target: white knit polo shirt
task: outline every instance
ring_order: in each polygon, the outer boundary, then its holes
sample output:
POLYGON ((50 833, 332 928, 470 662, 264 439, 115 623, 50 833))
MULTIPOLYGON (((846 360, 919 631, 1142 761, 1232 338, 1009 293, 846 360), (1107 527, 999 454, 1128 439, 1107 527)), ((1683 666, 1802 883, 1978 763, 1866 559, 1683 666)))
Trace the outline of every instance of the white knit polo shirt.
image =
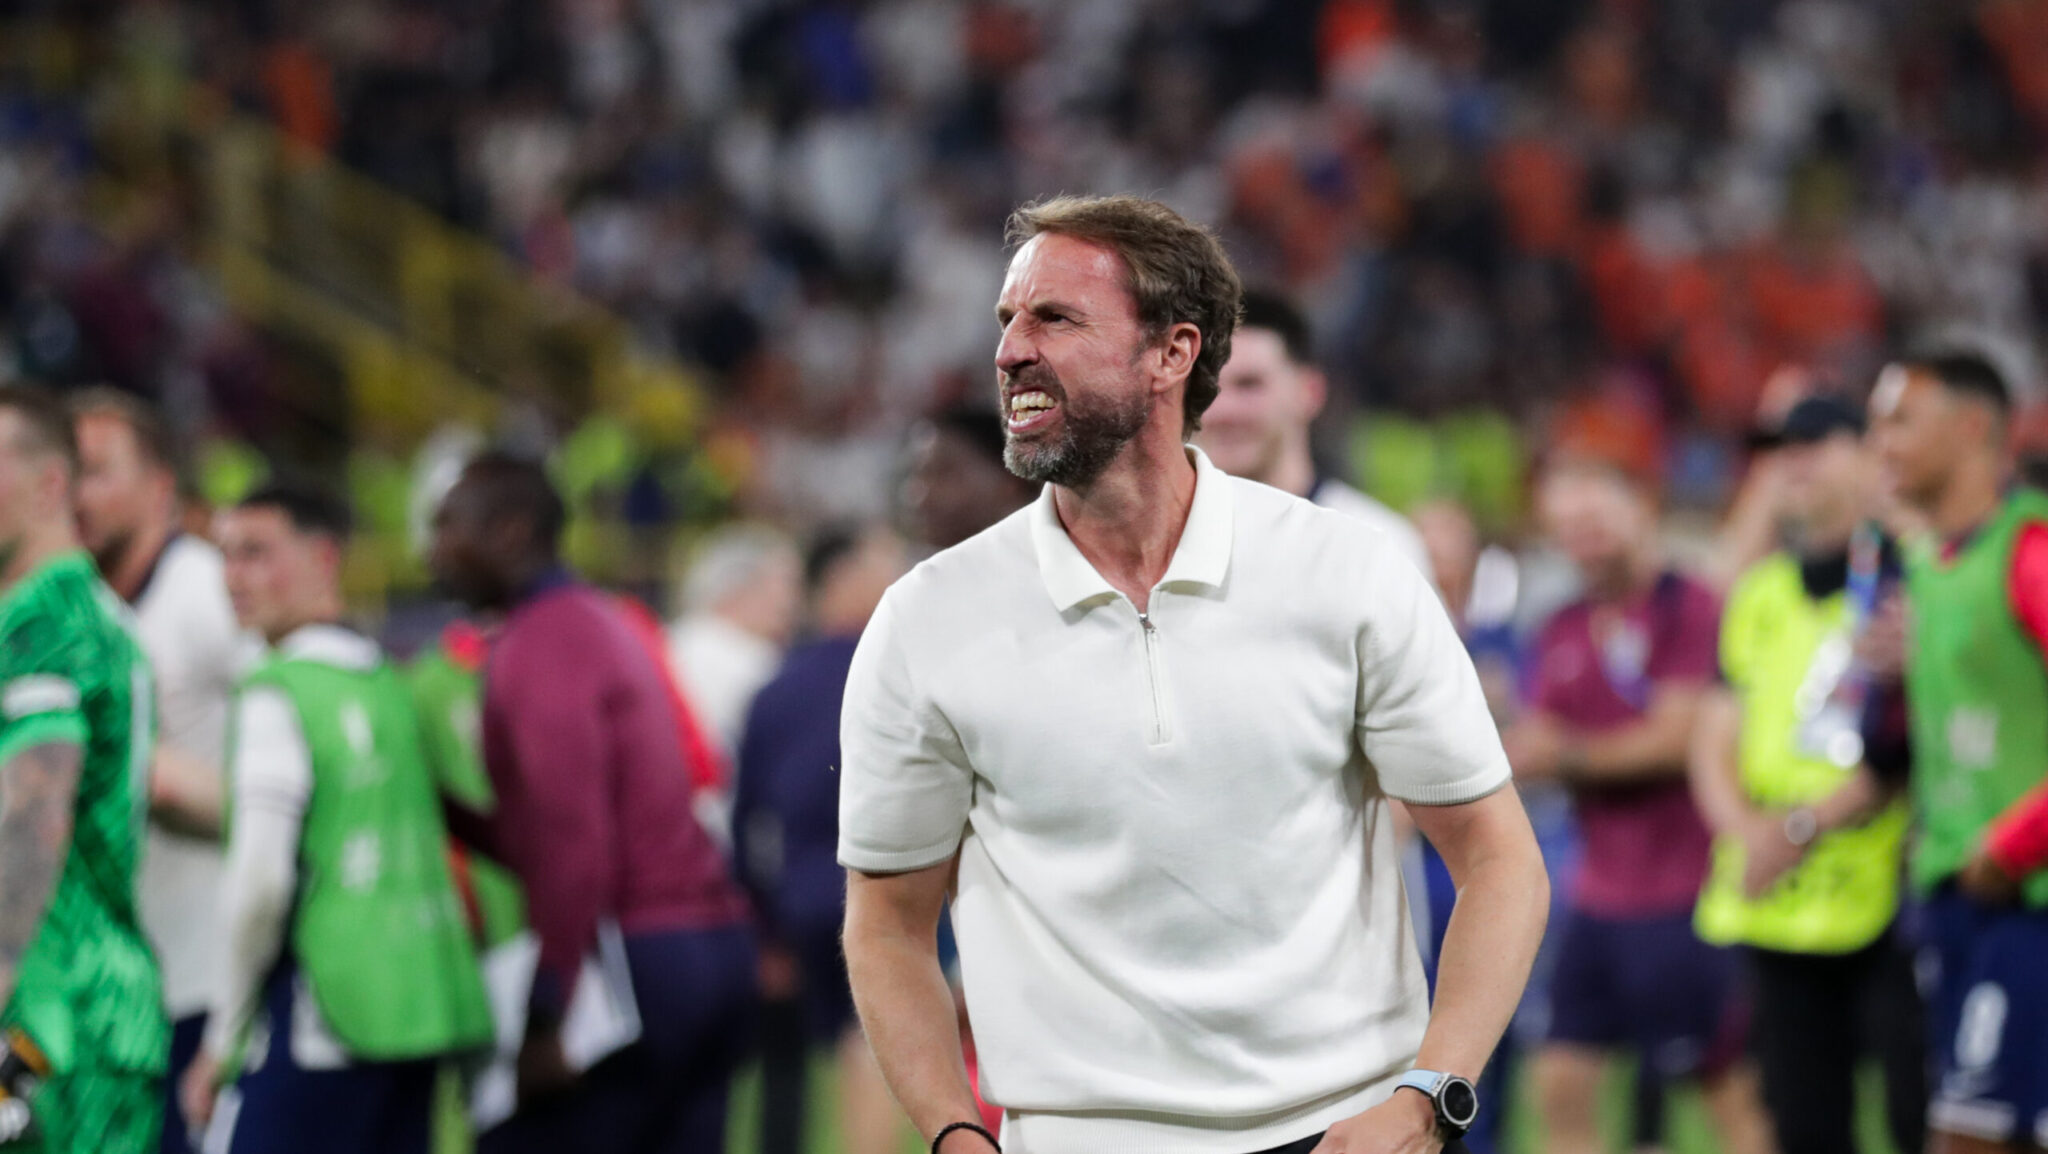
POLYGON ((1198 483, 1184 534, 1144 618, 1084 560, 1061 526, 1050 494, 984 533, 925 562, 891 589, 859 645, 842 709, 841 863, 872 874, 921 868, 961 854, 953 916, 986 1097, 1006 1108, 1005 1145, 1014 1154, 1256 1150, 1301 1138, 1384 1099, 1413 1058, 1427 1020, 1425 985, 1404 902, 1386 798, 1442 805, 1479 799, 1510 779, 1474 670, 1436 595, 1411 564, 1371 527, 1268 487, 1224 476, 1192 448, 1198 483))

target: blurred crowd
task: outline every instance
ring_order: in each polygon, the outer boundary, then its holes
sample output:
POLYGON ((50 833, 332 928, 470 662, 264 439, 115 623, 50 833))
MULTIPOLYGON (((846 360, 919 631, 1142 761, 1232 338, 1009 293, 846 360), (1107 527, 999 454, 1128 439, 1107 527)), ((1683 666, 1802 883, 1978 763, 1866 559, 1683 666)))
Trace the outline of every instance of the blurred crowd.
MULTIPOLYGON (((1039 0, 349 0, 321 5, 107 0, 75 13, 100 64, 172 73, 488 239, 544 281, 576 289, 624 318, 646 346, 702 368, 717 400, 712 438, 745 447, 731 503, 654 587, 670 691, 687 704, 693 808, 759 922, 767 1150, 793 1149, 810 1047, 837 1047, 848 1141, 888 1148, 898 1124, 851 1022, 835 939, 840 916, 830 765, 847 660, 880 591, 920 553, 957 543, 1032 497, 1004 472, 989 374, 1006 213, 1057 190, 1143 190, 1216 227, 1245 278, 1298 307, 1298 320, 1274 319, 1264 401, 1227 382, 1203 444, 1226 468, 1311 495, 1348 476, 1411 515, 1388 531, 1428 570, 1473 646, 1560 876, 1591 854, 1573 953, 1557 958, 1567 1000, 1539 997, 1516 1036, 1538 1051, 1534 1094, 1560 1133, 1588 1127, 1601 1055, 1631 1048, 1645 1061, 1638 1139, 1657 1144, 1663 1084, 1704 1077, 1730 1149, 1757 1150, 1765 1109, 1718 1012, 1746 982, 1692 928, 1714 836, 1777 850, 1785 814, 1697 803, 1685 780, 1702 688, 1729 673, 1719 599, 1827 502, 1875 485, 1871 463, 1785 466, 1782 445, 1847 447, 1884 363, 1926 339, 1969 344, 2012 386, 2014 440, 2041 449, 2036 333, 2048 317, 2048 10, 2026 0, 1461 0, 1039 0), (1669 988, 1626 1024, 1599 997, 1635 979, 1601 967, 1635 950, 1698 993, 1668 1022, 1669 988), (1712 556, 1685 574, 1660 544, 1682 522, 1712 556), (1610 771, 1624 786, 1593 789, 1589 829, 1567 798, 1610 771), (1666 680, 1687 697, 1678 715, 1654 708, 1666 680), (1477 427, 1461 456, 1429 438, 1477 427), (1658 925, 1633 946, 1614 922, 1658 925)), ((0 75, 0 376, 72 388, 101 383, 157 404, 187 469, 188 506, 230 505, 280 461, 348 474, 352 429, 290 419, 307 401, 271 338, 229 308, 176 202, 110 224, 89 212, 98 120, 93 84, 59 95, 18 71, 0 75)), ((560 449, 567 423, 461 431, 419 447, 378 517, 418 531, 481 443, 560 449)), ((1896 987, 1895 900, 1868 937, 1874 993, 1919 1011, 1896 987)), ((1447 882, 1418 848, 1413 877, 1425 943, 1440 930, 1447 882)), ((409 618, 387 640, 406 651, 435 631, 409 618)), ((1924 1120, 1900 1110, 1891 1126, 1902 1149, 1924 1120)), ((1887 1058, 1920 1045, 1912 1036, 1872 1042, 1887 1058)), ((519 510, 530 530, 549 519, 539 498, 519 510)), ((446 633, 427 656, 468 650, 446 633)))
MULTIPOLYGON (((808 523, 884 510, 895 442, 906 421, 963 397, 986 399, 987 301, 1001 278, 1000 220, 1013 204, 1058 190, 1143 189, 1222 229, 1239 267, 1303 301, 1334 383, 1331 448, 1354 456, 1342 417, 1365 407, 1431 417, 1477 407, 1510 414, 1524 434, 1577 399, 1620 397, 1651 414, 1661 464, 1687 496, 1713 501, 1739 468, 1730 449, 1774 366, 1797 360, 1832 380, 1866 380, 1888 339, 1967 331, 2031 390, 2048 231, 2040 173, 2042 15, 2024 0, 1957 5, 1902 0, 1644 4, 1621 0, 1029 3, 521 0, 303 5, 110 4, 95 13, 103 58, 196 78, 207 90, 491 239, 543 278, 576 287, 627 317, 647 344, 708 368, 728 427, 753 448, 746 507, 808 523)), ((208 297, 179 256, 176 220, 139 223, 102 253, 64 226, 71 196, 34 195, 47 168, 90 165, 85 108, 15 100, 4 133, 47 147, 6 153, 4 295, 13 361, 235 410, 262 403, 246 394, 261 358, 208 317, 208 297)))

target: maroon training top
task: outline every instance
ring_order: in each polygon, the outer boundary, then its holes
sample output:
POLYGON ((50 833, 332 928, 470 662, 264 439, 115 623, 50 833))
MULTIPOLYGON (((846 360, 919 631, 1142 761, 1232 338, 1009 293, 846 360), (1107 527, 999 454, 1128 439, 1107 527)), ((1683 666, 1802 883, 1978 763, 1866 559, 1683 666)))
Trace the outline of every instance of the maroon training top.
MULTIPOLYGON (((1535 652, 1536 706, 1580 732, 1603 733, 1642 719, 1656 688, 1666 683, 1710 684, 1718 668, 1718 599, 1704 585, 1668 571, 1647 591, 1622 604, 1599 607, 1583 600, 1560 611, 1541 632, 1535 652)), ((1604 918, 1639 918, 1691 911, 1708 868, 1711 838, 1684 777, 1676 772, 1647 782, 1579 788, 1573 793, 1585 850, 1571 898, 1574 907, 1604 918)))
POLYGON ((484 850, 507 865, 523 883, 530 923, 541 943, 535 1005, 561 1009, 601 916, 615 916, 626 934, 731 925, 746 918, 746 906, 720 852, 692 813, 690 768, 664 675, 617 607, 602 592, 554 575, 516 606, 493 644, 485 673, 482 730, 483 758, 497 799, 489 818, 459 822, 484 850))

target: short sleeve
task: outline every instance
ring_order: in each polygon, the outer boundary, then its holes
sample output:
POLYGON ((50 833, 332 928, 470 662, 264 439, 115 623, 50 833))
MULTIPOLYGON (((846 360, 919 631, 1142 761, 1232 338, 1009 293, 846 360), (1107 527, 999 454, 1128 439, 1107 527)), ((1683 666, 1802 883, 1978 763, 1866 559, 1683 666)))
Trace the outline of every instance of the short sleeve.
POLYGON ((1741 689, 1749 679, 1756 639, 1761 623, 1758 619, 1764 600, 1761 589, 1765 570, 1753 567, 1739 579, 1730 593, 1720 625, 1717 659, 1718 680, 1735 689, 1741 689))
POLYGON ((62 644, 53 622, 43 615, 31 614, 10 624, 8 641, 0 661, 0 729, 0 764, 31 746, 53 743, 84 744, 90 734, 84 712, 84 687, 71 648, 62 644))
POLYGON ((2048 522, 2030 521, 2022 528, 2013 552, 2008 584, 2009 601, 2015 617, 2037 643, 2048 647, 2048 522))
POLYGON ((1374 612, 1359 636, 1360 688, 1356 726, 1357 738, 1388 796, 1420 805, 1462 804, 1492 793, 1510 780, 1509 767, 1475 669, 1437 596, 1410 565, 1382 565, 1385 592, 1374 600, 1374 612))
POLYGON ((48 743, 84 744, 88 735, 80 687, 74 679, 58 672, 31 672, 13 677, 0 686, 0 765, 27 747, 48 743))
POLYGON ((974 779, 957 734, 929 700, 919 692, 903 633, 896 619, 893 591, 864 630, 850 668, 841 717, 841 758, 839 863, 851 869, 875 873, 911 871, 944 862, 957 850, 965 829, 974 779))
POLYGON ((1718 662, 1720 608, 1715 595, 1703 586, 1685 579, 1675 579, 1676 587, 1662 613, 1645 669, 1646 676, 1653 682, 1710 683, 1716 678, 1718 662))
POLYGON ((257 683, 243 691, 235 706, 231 803, 239 820, 244 813, 259 810, 295 821, 302 814, 311 795, 313 782, 310 754, 297 713, 289 697, 281 688, 257 683))

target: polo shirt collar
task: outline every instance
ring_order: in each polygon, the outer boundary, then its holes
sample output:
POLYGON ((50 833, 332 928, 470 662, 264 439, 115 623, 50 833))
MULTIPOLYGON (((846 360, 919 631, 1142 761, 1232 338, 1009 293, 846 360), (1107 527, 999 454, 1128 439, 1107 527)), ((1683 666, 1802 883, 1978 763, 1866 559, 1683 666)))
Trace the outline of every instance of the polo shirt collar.
POLYGON ((173 530, 157 550, 136 588, 134 596, 128 599, 130 606, 139 604, 148 593, 152 585, 162 570, 166 559, 173 549, 178 545, 184 535, 180 530, 173 530))
MULTIPOLYGON (((1229 478, 1214 466, 1198 447, 1186 447, 1196 471, 1196 485, 1190 511, 1167 571, 1156 588, 1186 584, 1220 590, 1226 580, 1233 538, 1233 504, 1229 478)), ((1077 549, 1061 523, 1054 502, 1054 486, 1046 485, 1028 516, 1041 578, 1055 606, 1063 612, 1096 599, 1117 596, 1116 590, 1077 549)))
POLYGON ((366 671, 374 668, 382 657, 381 649, 370 639, 344 626, 330 623, 311 623, 298 628, 278 642, 276 653, 282 658, 309 661, 355 671, 366 671))

